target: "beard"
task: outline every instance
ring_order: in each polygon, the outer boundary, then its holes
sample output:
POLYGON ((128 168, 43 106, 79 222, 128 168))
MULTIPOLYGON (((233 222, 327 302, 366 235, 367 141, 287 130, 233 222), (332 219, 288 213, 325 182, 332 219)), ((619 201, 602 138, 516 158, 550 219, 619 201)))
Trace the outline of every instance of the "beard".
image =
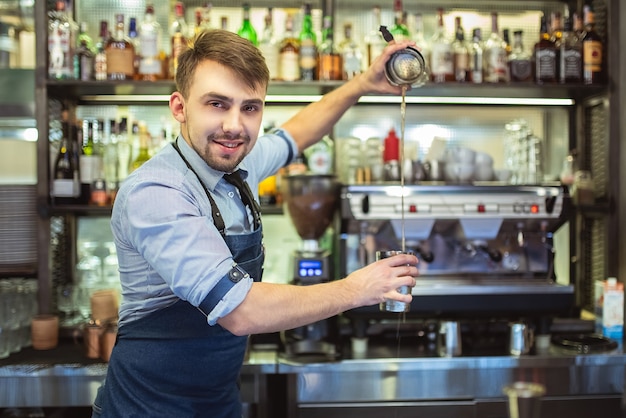
POLYGON ((198 153, 208 166, 216 170, 228 173, 233 172, 248 153, 246 149, 251 139, 247 136, 233 136, 221 134, 208 135, 204 147, 191 141, 193 149, 198 153), (237 147, 242 151, 235 154, 215 152, 215 149, 221 146, 217 142, 222 140, 227 141, 242 141, 243 143, 237 147))

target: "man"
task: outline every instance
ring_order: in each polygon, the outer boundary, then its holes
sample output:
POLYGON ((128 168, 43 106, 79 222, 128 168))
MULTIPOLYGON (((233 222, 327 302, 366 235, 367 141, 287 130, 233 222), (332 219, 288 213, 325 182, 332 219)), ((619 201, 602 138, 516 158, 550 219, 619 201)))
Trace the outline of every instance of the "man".
POLYGON ((411 295, 400 295, 395 289, 404 285, 413 286, 418 273, 415 256, 401 255, 373 263, 339 280, 307 287, 260 282, 264 254, 257 202, 246 199, 246 185, 233 186, 228 174, 239 172, 251 190, 257 190, 258 182, 292 161, 297 154, 327 133, 347 109, 366 93, 400 93, 401 89, 390 85, 385 79, 383 67, 390 54, 409 44, 390 45, 369 70, 300 111, 275 132, 258 138, 269 74, 262 55, 251 43, 227 31, 209 31, 199 35, 192 47, 180 56, 176 77, 177 91, 171 95, 169 106, 181 129, 177 139, 128 177, 117 194, 111 221, 119 261, 123 298, 120 310, 118 339, 111 355, 107 377, 94 404, 94 417, 186 417, 237 418, 242 415, 237 384, 249 334, 291 329, 336 315, 346 310, 391 299, 410 303, 411 295))

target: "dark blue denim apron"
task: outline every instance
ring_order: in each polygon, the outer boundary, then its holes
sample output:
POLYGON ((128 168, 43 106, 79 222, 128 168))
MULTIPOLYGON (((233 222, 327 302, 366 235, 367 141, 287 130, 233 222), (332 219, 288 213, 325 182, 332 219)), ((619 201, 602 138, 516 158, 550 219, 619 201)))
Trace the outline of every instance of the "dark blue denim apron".
MULTIPOLYGON (((219 325, 208 326, 206 315, 186 301, 180 300, 173 305, 121 326, 109 365, 105 382, 99 389, 93 408, 93 417, 111 418, 134 417, 142 418, 153 417, 181 418, 194 417, 221 418, 241 418, 242 412, 238 384, 238 380, 246 349, 247 337, 234 335, 219 325)), ((237 263, 256 280, 261 279, 264 254, 262 243, 262 227, 247 235, 223 236, 237 263)), ((224 224, 214 210, 214 222, 224 224)), ((213 198, 208 194, 213 206, 213 198)))

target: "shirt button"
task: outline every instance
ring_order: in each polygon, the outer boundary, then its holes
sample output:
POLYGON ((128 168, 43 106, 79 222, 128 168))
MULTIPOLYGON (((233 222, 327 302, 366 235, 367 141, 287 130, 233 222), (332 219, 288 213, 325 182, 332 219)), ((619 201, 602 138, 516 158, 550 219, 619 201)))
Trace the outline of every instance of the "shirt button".
POLYGON ((235 196, 235 193, 231 191, 229 193, 228 191, 228 195, 231 199, 232 198, 235 196))

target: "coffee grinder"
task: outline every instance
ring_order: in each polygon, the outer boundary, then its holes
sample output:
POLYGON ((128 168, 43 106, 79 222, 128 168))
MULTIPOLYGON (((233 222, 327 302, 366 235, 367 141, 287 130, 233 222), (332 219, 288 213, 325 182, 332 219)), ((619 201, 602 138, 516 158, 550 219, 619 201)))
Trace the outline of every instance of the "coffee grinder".
MULTIPOLYGON (((292 259, 293 265, 293 285, 312 285, 333 280, 333 259, 330 251, 321 247, 319 240, 332 222, 336 212, 339 200, 340 185, 334 175, 308 174, 298 174, 284 176, 284 197, 287 210, 295 228, 302 240, 301 248, 294 251, 292 259)), ((283 332, 283 340, 286 356, 301 358, 304 356, 313 357, 317 360, 334 359, 337 355, 335 344, 336 329, 335 317, 283 332)))

